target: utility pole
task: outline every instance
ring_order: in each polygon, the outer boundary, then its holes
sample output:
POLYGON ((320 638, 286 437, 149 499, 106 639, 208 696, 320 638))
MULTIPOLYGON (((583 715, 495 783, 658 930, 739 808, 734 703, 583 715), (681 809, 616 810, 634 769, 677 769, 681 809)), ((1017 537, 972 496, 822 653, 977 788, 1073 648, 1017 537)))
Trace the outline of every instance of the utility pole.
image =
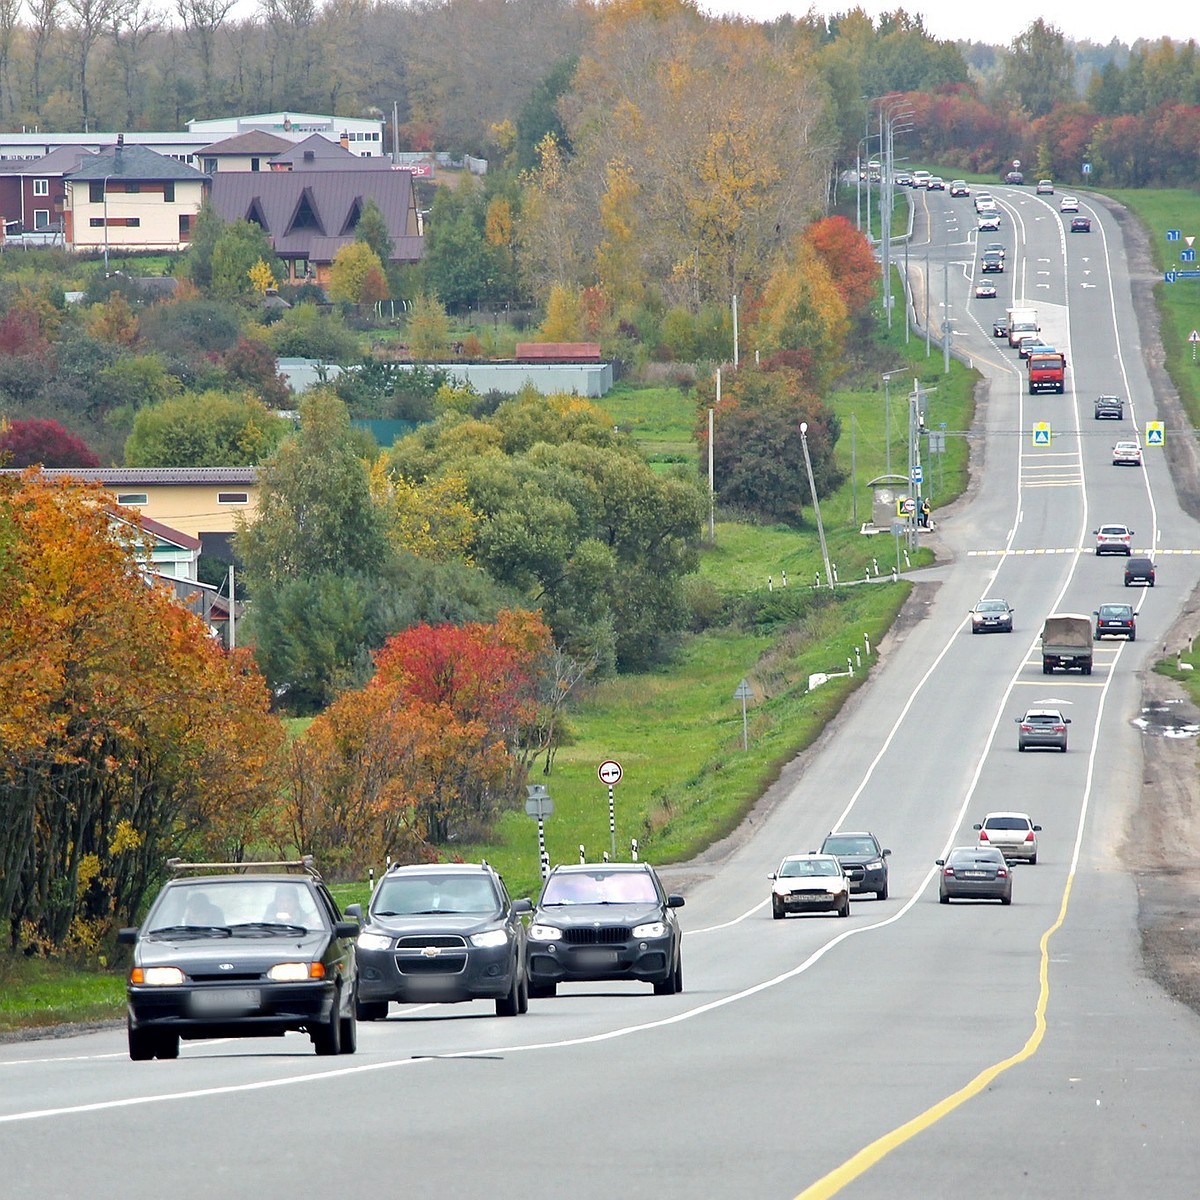
POLYGON ((819 539, 826 576, 830 589, 834 588, 833 576, 826 543, 820 511, 819 501, 811 464, 807 441, 807 422, 802 422, 800 426, 803 453, 817 524, 819 539))
POLYGON ((951 328, 948 284, 948 259, 944 263, 944 288, 943 311, 943 373, 948 375, 949 369, 951 328))

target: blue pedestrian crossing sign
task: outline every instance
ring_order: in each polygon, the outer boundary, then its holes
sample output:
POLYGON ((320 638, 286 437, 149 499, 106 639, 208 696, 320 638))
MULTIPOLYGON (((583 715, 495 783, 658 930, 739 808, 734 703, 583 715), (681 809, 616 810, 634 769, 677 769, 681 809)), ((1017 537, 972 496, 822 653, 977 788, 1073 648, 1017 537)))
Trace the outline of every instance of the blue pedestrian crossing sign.
POLYGON ((1050 446, 1052 437, 1050 424, 1046 422, 1038 422, 1033 425, 1032 438, 1032 442, 1035 447, 1050 446))
POLYGON ((1147 422, 1146 429, 1146 444, 1149 446, 1163 446, 1165 439, 1165 431, 1163 422, 1159 421, 1147 422))

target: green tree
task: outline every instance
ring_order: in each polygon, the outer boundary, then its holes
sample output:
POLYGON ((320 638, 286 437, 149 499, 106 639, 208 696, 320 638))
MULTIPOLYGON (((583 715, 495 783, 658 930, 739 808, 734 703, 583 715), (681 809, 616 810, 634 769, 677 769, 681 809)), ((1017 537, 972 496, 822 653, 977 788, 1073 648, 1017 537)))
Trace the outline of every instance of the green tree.
POLYGON ((1001 87, 1031 118, 1047 115, 1057 103, 1071 99, 1074 94, 1074 62, 1072 52, 1060 30, 1038 18, 1012 41, 1010 55, 1005 65, 1001 87))
POLYGON ((364 241, 356 241, 339 249, 332 264, 327 291, 331 300, 357 305, 385 298, 374 293, 378 290, 378 283, 383 277, 383 265, 375 251, 364 241))
POLYGON ((326 362, 349 363, 357 357, 358 341, 337 312, 324 313, 313 303, 301 303, 286 311, 280 320, 271 326, 271 335, 277 354, 287 357, 306 357, 326 362))
POLYGON ((259 224, 248 221, 236 221, 227 225, 219 232, 212 251, 211 268, 211 290, 216 297, 227 300, 250 299, 256 295, 253 273, 259 261, 265 262, 276 278, 285 277, 285 271, 271 246, 267 235, 259 224))
POLYGON ((493 272, 493 255, 487 243, 484 226, 486 211, 481 190, 477 186, 458 189, 440 189, 433 203, 426 234, 422 262, 422 272, 426 286, 452 311, 478 303, 488 293, 488 281, 493 272))
POLYGON ((394 249, 386 220, 376 201, 371 197, 364 202, 355 231, 355 237, 357 241, 364 243, 373 250, 384 270, 389 266, 394 249))
POLYGON ((212 286, 213 272, 213 256, 218 239, 225 228, 225 223, 207 199, 201 206, 193 226, 191 240, 181 267, 181 273, 204 292, 212 286))
POLYGON ((132 432, 125 445, 125 463, 132 467, 220 467, 258 465, 279 445, 289 426, 287 422, 272 415, 261 401, 251 395, 236 396, 211 391, 198 395, 180 396, 140 410, 135 418, 132 432))
POLYGON ((443 356, 448 348, 450 337, 450 324, 445 308, 436 297, 424 293, 414 298, 408 321, 408 341, 411 354, 415 360, 433 360, 443 356))

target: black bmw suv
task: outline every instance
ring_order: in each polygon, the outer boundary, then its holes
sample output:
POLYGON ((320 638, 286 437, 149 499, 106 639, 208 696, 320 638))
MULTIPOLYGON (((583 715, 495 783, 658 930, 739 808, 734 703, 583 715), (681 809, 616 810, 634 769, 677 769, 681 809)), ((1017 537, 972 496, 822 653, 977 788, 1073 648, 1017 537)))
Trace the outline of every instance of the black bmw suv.
POLYGON ((512 1017, 527 1011, 529 993, 526 972, 526 928, 522 915, 533 911, 530 899, 512 900, 499 874, 488 864, 397 865, 386 872, 375 887, 364 926, 357 943, 359 978, 357 1017, 365 1021, 386 1018, 390 1001, 402 1003, 460 1002, 483 998, 494 1000, 496 1015, 512 1017))
POLYGON ((290 1031, 306 1031, 318 1055, 352 1053, 356 1050, 355 1000, 356 978, 354 940, 359 930, 357 922, 344 920, 309 857, 295 862, 186 864, 173 859, 168 864, 174 874, 156 898, 141 926, 121 929, 117 940, 134 948, 127 984, 129 1055, 134 1060, 178 1058, 181 1038, 281 1036, 290 1031))
POLYGON ((833 855, 838 858, 850 880, 852 893, 874 892, 878 900, 888 899, 888 857, 891 853, 890 849, 884 849, 874 834, 867 832, 830 832, 823 841, 820 853, 833 855))
POLYGON ((685 903, 681 895, 667 894, 654 868, 644 863, 559 865, 547 877, 529 928, 529 965, 530 995, 536 998, 554 995, 560 981, 637 980, 652 983, 655 994, 666 995, 682 992, 681 934, 674 910, 685 903))

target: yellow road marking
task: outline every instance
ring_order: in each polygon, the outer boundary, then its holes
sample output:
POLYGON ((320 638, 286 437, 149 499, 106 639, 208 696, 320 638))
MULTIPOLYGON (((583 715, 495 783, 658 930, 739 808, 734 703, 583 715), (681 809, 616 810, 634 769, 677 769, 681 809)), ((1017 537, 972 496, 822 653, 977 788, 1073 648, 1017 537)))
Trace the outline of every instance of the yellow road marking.
POLYGON ((875 1140, 845 1162, 798 1194, 795 1200, 826 1200, 860 1177, 888 1154, 932 1126, 984 1090, 1002 1073, 1032 1057, 1043 1041, 1046 1028, 1045 1016, 1049 994, 1049 969, 1048 946, 1051 937, 1064 923, 1074 879, 1073 872, 1067 879, 1057 919, 1043 934, 1040 940, 1039 994, 1034 1013, 1034 1029, 1019 1052, 981 1071, 966 1085, 904 1124, 875 1140))

